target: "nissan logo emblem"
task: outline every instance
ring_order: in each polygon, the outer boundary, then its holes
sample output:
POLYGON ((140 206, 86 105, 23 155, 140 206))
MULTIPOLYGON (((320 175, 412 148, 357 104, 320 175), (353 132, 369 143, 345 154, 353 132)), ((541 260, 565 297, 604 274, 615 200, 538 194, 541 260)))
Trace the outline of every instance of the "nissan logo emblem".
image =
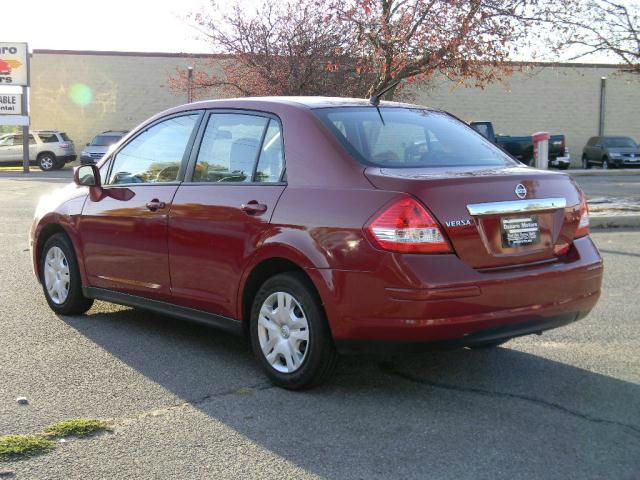
POLYGON ((518 184, 515 189, 515 193, 518 198, 523 199, 527 196, 527 190, 525 186, 521 184, 518 184))

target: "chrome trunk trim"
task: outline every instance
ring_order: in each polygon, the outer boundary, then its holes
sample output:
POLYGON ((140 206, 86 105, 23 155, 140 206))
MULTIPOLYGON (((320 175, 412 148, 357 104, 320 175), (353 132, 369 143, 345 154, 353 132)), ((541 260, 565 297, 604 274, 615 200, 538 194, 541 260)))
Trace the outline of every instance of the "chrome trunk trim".
POLYGON ((496 202, 472 204, 466 206, 470 215, 475 216, 497 215, 517 213, 563 209, 566 207, 566 198, 547 198, 543 199, 536 199, 496 202))

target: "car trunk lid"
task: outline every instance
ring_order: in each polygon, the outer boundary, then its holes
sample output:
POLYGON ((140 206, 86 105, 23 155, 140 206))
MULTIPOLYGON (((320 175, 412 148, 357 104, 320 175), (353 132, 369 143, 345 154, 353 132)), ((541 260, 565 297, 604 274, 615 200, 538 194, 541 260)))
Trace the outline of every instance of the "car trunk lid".
POLYGON ((500 167, 477 167, 421 168, 388 168, 369 167, 365 169, 365 175, 376 188, 407 193, 421 200, 441 224, 457 255, 471 267, 481 269, 505 267, 552 260, 561 256, 572 242, 580 219, 580 192, 569 176, 560 173, 537 170, 522 166, 500 167))

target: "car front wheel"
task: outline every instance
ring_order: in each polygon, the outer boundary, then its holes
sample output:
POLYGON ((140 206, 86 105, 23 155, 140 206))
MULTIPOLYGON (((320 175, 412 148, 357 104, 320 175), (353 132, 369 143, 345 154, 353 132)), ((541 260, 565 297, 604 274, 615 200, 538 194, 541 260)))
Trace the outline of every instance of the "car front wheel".
POLYGON ((66 235, 61 232, 50 237, 45 243, 40 256, 40 276, 45 296, 50 308, 58 314, 71 315, 84 313, 91 308, 94 301, 83 296, 82 288, 78 265, 74 251, 70 241, 66 235))
POLYGON ((276 275, 265 282, 256 294, 252 308, 250 322, 250 335, 253 352, 269 378, 275 385, 294 390, 308 388, 321 383, 331 374, 337 362, 337 355, 321 303, 309 281, 302 273, 294 272, 276 275))
POLYGON ((590 169, 591 167, 591 165, 588 160, 586 155, 583 155, 582 160, 582 168, 585 169, 590 169))

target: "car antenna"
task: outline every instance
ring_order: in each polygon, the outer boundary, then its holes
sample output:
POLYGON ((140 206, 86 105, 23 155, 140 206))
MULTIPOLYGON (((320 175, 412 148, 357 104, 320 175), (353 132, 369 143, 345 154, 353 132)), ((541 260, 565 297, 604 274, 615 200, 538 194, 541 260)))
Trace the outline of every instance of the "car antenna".
POLYGON ((373 95, 369 98, 369 102, 372 106, 376 107, 376 109, 379 115, 383 125, 385 125, 385 123, 379 108, 379 104, 382 96, 387 92, 398 85, 401 80, 396 80, 388 85, 378 93, 373 95))

